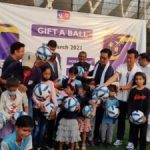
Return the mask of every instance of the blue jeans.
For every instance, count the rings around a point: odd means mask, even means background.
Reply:
[[[47,121],[45,115],[44,117],[42,113],[39,109],[35,109],[34,107],[33,112],[34,125],[33,134],[33,144],[35,149],[35,147],[37,148],[42,146],[43,145],[44,137],[46,129]]]
[[[33,118],[33,106],[32,97],[30,97],[28,98],[29,102],[28,100],[29,111],[29,115]]]

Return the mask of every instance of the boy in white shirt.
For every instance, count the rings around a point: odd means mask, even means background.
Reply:
[[[6,83],[7,90],[3,92],[1,96],[0,103],[1,110],[6,118],[6,123],[4,127],[0,130],[0,138],[2,138],[2,139],[7,135],[13,132],[14,128],[14,124],[13,117],[16,112],[24,111],[25,112],[28,114],[28,101],[26,93],[22,93],[18,90],[19,80],[15,78],[9,78]]]

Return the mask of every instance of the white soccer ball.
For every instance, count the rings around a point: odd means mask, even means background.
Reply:
[[[56,98],[57,98],[58,105],[61,105],[62,103],[62,101],[64,97],[62,94],[56,94]]]
[[[100,87],[95,88],[95,90],[94,90],[96,94],[97,97],[100,98],[107,98],[109,95],[109,89],[107,87],[101,86],[102,87],[98,86]]]
[[[71,82],[71,84],[73,87],[77,87],[75,86],[80,87],[82,84],[80,80],[76,80],[75,78],[75,80]]]
[[[133,111],[131,115],[133,122],[133,123],[138,125],[142,123],[143,122],[143,118],[144,114],[142,111],[138,110],[134,111]]]
[[[48,85],[43,83],[40,83],[36,85],[34,89],[34,94],[38,100],[43,101],[44,101],[49,97],[51,93],[51,89]]]
[[[62,86],[63,79],[64,81],[67,77],[62,75],[62,76],[59,77],[58,82],[59,86]]]
[[[6,119],[5,115],[1,112],[0,113],[0,129],[2,129],[6,123]]]
[[[92,117],[91,113],[93,112],[93,108],[92,105],[88,105],[86,106],[82,109],[82,113],[85,117],[90,118]]]
[[[71,112],[74,112],[75,111],[79,104],[78,100],[74,97],[67,97],[65,100],[65,106],[64,104],[65,109],[66,109]]]
[[[83,67],[79,66],[77,67],[78,71],[78,76],[83,76],[84,71],[85,71]]]
[[[20,112],[16,112],[13,117],[14,121],[16,121],[19,117],[27,115],[27,113],[23,111],[18,111]]]
[[[46,102],[44,103],[45,111],[44,113],[43,113],[46,118],[48,118],[52,112],[54,108],[54,104],[50,102]]]
[[[118,118],[119,114],[119,109],[115,106],[111,106],[107,108],[107,115],[111,118]]]
[[[52,54],[49,49],[46,45],[43,45],[37,49],[36,54],[37,58],[41,59],[42,60],[47,61],[51,58]]]

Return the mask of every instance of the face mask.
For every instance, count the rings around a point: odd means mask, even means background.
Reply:
[[[15,91],[8,91],[8,95],[11,96],[16,96],[16,94],[17,90]]]

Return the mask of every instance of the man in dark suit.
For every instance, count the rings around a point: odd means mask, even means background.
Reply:
[[[95,64],[94,70],[89,73],[95,81],[96,85],[100,85],[103,86],[103,85],[114,73],[114,71],[110,63],[109,62],[110,58],[112,54],[111,50],[106,48],[100,51],[100,57],[99,61]],[[102,104],[98,107],[97,106],[96,114],[95,129],[94,134],[94,138],[97,145],[97,141],[99,144],[100,137],[100,135],[99,131],[100,125],[102,121],[103,113],[104,112]]]

